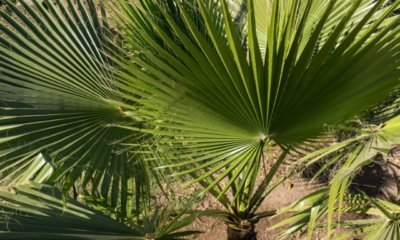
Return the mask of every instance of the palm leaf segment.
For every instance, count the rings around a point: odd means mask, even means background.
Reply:
[[[400,209],[398,205],[390,202],[378,199],[371,198],[367,198],[370,202],[371,207],[369,208],[368,213],[374,215],[371,219],[355,220],[344,221],[341,226],[345,228],[348,227],[348,231],[337,236],[337,239],[348,239],[352,237],[358,237],[362,236],[363,238],[369,240],[388,239],[396,239],[400,237],[400,226],[399,219]],[[355,226],[358,230],[353,230]]]
[[[359,214],[367,214],[371,217],[364,219],[353,219],[339,220],[333,224],[342,231],[335,235],[334,239],[338,239],[342,240],[360,237],[371,240],[374,239],[397,239],[400,233],[399,218],[399,209],[398,205],[384,200],[369,197],[363,193],[358,194],[349,194],[344,197],[345,203],[342,209],[335,208],[335,210],[348,213]],[[289,224],[279,235],[282,240],[291,236],[297,231],[302,231],[306,226],[307,230],[302,232],[307,234],[307,239],[313,239],[315,236],[315,231],[326,227],[327,223],[322,220],[326,219],[329,213],[328,205],[329,201],[329,188],[323,188],[306,196],[300,200],[281,210],[277,216],[285,213],[294,212],[293,215],[275,224],[271,229],[275,229]]]
[[[195,231],[183,231],[182,229],[193,222],[197,216],[194,214],[188,214],[184,211],[178,213],[167,210],[156,212],[151,216],[146,216],[141,219],[140,223],[128,226],[113,219],[74,199],[67,197],[56,188],[50,187],[46,185],[36,184],[22,185],[15,188],[13,193],[0,191],[0,237],[7,239],[108,239],[128,239],[132,240],[139,239],[156,239],[160,240],[167,239],[171,240],[176,239],[182,239],[184,237],[198,232]]]
[[[364,235],[368,235],[367,239],[395,239],[399,232],[398,223],[399,210],[397,206],[386,201],[370,198],[364,194],[350,194],[348,190],[353,178],[365,165],[369,164],[375,160],[378,154],[384,156],[389,155],[394,146],[397,146],[399,142],[400,118],[393,110],[394,106],[388,106],[389,111],[385,111],[374,120],[389,119],[379,125],[370,125],[369,127],[358,129],[358,134],[355,136],[322,149],[315,151],[299,160],[296,164],[303,164],[308,167],[319,161],[325,160],[323,164],[313,178],[315,179],[324,172],[335,168],[331,166],[340,165],[329,183],[329,187],[318,190],[314,192],[288,207],[280,211],[280,213],[296,212],[293,216],[278,223],[273,227],[276,228],[286,225],[290,225],[289,228],[281,233],[281,237],[287,237],[297,231],[301,231],[306,226],[308,226],[308,239],[312,239],[314,230],[318,227],[326,227],[330,236],[334,227],[350,227],[349,231],[334,238],[336,239],[347,239],[353,236]],[[335,221],[341,221],[341,212],[364,213],[381,216],[378,218],[363,220],[346,221],[341,225],[337,225]],[[326,219],[327,221],[317,226],[318,219]],[[354,231],[350,231],[353,226],[359,227]]]
[[[62,198],[62,194],[56,189],[46,186],[35,185],[31,186],[20,186],[15,189],[16,193],[0,192],[1,218],[0,236],[6,239],[100,239],[144,239],[140,233],[98,212],[92,210],[76,200],[71,199],[64,205]]]
[[[119,6],[124,12],[116,14],[127,40],[126,45],[133,53],[132,61],[126,64],[124,72],[120,76],[120,97],[140,103],[134,106],[120,104],[126,114],[135,119],[140,119],[148,127],[142,131],[154,134],[157,144],[152,146],[167,159],[175,162],[169,167],[185,167],[182,173],[195,175],[196,181],[209,186],[206,190],[220,191],[221,196],[236,180],[235,195],[247,196],[254,187],[251,180],[258,171],[260,159],[267,142],[273,141],[283,146],[287,146],[313,136],[321,131],[324,124],[332,124],[346,119],[387,95],[398,83],[399,41],[397,37],[400,29],[397,25],[399,17],[391,17],[391,13],[398,7],[400,1],[388,5],[386,1],[350,1],[342,0],[320,1],[248,1],[244,27],[235,14],[240,14],[229,2],[222,0],[174,1],[144,1],[129,3],[121,1]],[[226,187],[218,190],[216,184],[226,178]],[[139,130],[135,127],[123,126],[128,129]]]
[[[1,11],[0,30],[0,90],[0,175],[4,185],[15,184],[18,179],[32,180],[32,164],[39,155],[44,156],[55,169],[48,180],[52,182],[61,182],[67,191],[79,178],[81,187],[91,186],[88,191],[98,192],[101,197],[107,199],[112,194],[112,205],[116,207],[120,198],[128,216],[131,212],[134,188],[145,199],[149,193],[148,186],[146,165],[135,156],[129,155],[118,142],[132,136],[132,132],[108,126],[123,119],[119,108],[111,104],[111,100],[120,99],[112,92],[118,87],[111,85],[113,63],[110,56],[117,52],[113,51],[116,41],[109,29],[104,9],[99,8],[91,1],[45,1],[45,5],[33,0],[34,7],[20,0],[18,7],[9,1],[4,1],[13,13],[13,18]]]

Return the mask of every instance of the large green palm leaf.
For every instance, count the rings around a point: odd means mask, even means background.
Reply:
[[[122,202],[122,212],[129,216],[134,205],[138,214],[142,210],[139,206],[144,198],[148,207],[151,170],[138,154],[132,155],[121,142],[126,141],[137,143],[144,139],[144,135],[131,134],[133,132],[110,126],[117,122],[125,121],[121,110],[111,102],[121,99],[113,92],[119,88],[110,82],[114,77],[112,71],[115,65],[110,57],[117,53],[114,46],[118,44],[118,38],[109,25],[104,9],[99,7],[92,1],[43,1],[33,1],[32,5],[20,0],[17,6],[6,0],[5,2],[13,13],[13,17],[0,11],[0,83],[1,87],[0,104],[0,161],[1,183],[6,186],[15,183],[17,179],[33,178],[31,170],[36,157],[40,154],[47,156],[52,164],[54,172],[46,178],[48,182],[60,184],[66,191],[73,187],[94,193],[111,202],[114,207]]]
[[[155,1],[142,1],[138,3],[121,2],[119,6],[123,13],[115,12],[127,41],[127,47],[133,50],[132,61],[126,63],[125,71],[120,74],[120,97],[140,103],[134,106],[121,104],[121,108],[134,119],[141,119],[146,127],[141,130],[134,126],[122,126],[127,129],[138,130],[156,135],[159,143],[152,146],[167,159],[176,162],[168,167],[183,168],[182,174],[190,174],[208,190],[214,191],[225,202],[223,194],[231,187],[236,199],[247,198],[254,189],[254,182],[265,147],[272,141],[286,148],[321,133],[325,124],[332,124],[345,120],[383,98],[398,84],[398,17],[390,18],[391,14],[399,5],[399,1],[386,6],[386,1],[287,1],[247,1],[246,28],[240,28],[231,13],[229,3],[222,0],[215,5],[222,12],[223,24],[214,20],[221,16],[208,9],[210,1],[200,0],[188,6],[179,1],[171,1],[177,11],[170,12],[163,3]],[[267,8],[255,7],[266,3]],[[243,45],[243,35],[248,43]],[[226,184],[218,185],[223,179]],[[270,14],[260,11],[266,9]]]

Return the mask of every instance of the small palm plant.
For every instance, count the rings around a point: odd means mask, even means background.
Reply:
[[[133,56],[120,73],[121,97],[139,103],[134,106],[121,104],[127,115],[135,119],[140,116],[146,128],[142,129],[127,125],[122,128],[152,134],[156,143],[151,147],[167,162],[172,162],[165,167],[179,171],[176,175],[189,174],[195,179],[190,183],[199,183],[219,201],[228,210],[229,238],[251,239],[254,235],[254,223],[261,217],[272,213],[255,214],[259,204],[273,189],[272,179],[288,152],[322,133],[324,124],[333,125],[350,117],[382,98],[398,85],[398,65],[395,52],[399,45],[397,35],[399,17],[391,17],[391,13],[398,7],[399,1],[391,4],[385,1],[244,1],[238,9],[236,1],[200,1],[168,1],[161,3],[157,1],[121,2],[116,13],[128,48],[133,52]],[[264,154],[275,145],[282,147],[283,155],[274,162],[260,185],[256,184]]]
[[[104,8],[97,10],[93,1],[46,1],[46,8],[34,1],[35,8],[20,0],[24,13],[9,1],[4,0],[16,17],[0,12],[0,60],[1,74],[0,163],[3,182],[9,186],[17,176],[26,175],[32,160],[40,153],[50,157],[54,170],[46,182],[60,187],[67,193],[71,188],[99,194],[115,208],[121,202],[123,218],[129,218],[134,206],[138,214],[149,204],[150,184],[163,168],[177,176],[192,176],[190,184],[199,183],[203,188],[203,193],[210,192],[226,209],[224,220],[228,223],[229,239],[249,239],[255,237],[254,226],[258,219],[274,213],[257,213],[258,206],[277,184],[271,181],[288,153],[324,133],[324,126],[344,121],[385,98],[398,85],[400,56],[399,17],[390,15],[400,6],[400,1],[372,0],[291,0],[287,1],[267,0],[177,0],[157,1],[151,0],[129,1],[121,0],[112,5],[117,32],[111,30]],[[275,146],[282,148],[282,154],[257,184],[265,153]]]

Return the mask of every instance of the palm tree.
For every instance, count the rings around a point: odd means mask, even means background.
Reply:
[[[324,125],[333,125],[354,115],[385,96],[397,86],[398,74],[394,49],[398,48],[397,31],[398,17],[390,17],[400,2],[389,4],[385,1],[243,1],[243,8],[232,8],[229,1],[168,1],[164,4],[152,1],[143,1],[131,4],[121,1],[122,14],[117,14],[129,49],[136,54],[120,74],[122,97],[138,102],[136,106],[120,105],[125,109],[142,118],[148,129],[125,126],[125,128],[157,135],[157,145],[153,151],[161,152],[165,160],[173,162],[166,167],[179,169],[180,173],[194,176],[192,183],[199,183],[227,208],[230,238],[235,239],[236,232],[244,240],[254,236],[254,222],[268,213],[257,216],[256,211],[259,204],[274,188],[270,183],[273,175],[282,163],[286,153],[322,133]],[[279,145],[283,150],[283,154],[275,163],[260,185],[255,185],[264,153],[274,145]],[[138,97],[130,98],[132,87]]]
[[[249,239],[255,237],[254,225],[258,219],[274,213],[257,214],[257,207],[278,184],[272,184],[272,179],[288,153],[324,133],[324,126],[336,124],[350,118],[386,97],[399,84],[399,19],[390,14],[399,7],[400,1],[346,0],[289,0],[285,1],[259,0],[216,0],[118,1],[113,7],[119,36],[113,36],[103,10],[100,18],[92,0],[68,2],[47,1],[47,10],[35,2],[35,9],[20,1],[29,18],[7,0],[18,20],[1,12],[0,59],[1,74],[0,162],[3,181],[9,186],[18,175],[26,175],[32,160],[39,154],[46,155],[55,168],[46,182],[63,187],[65,193],[72,188],[101,193],[115,208],[120,201],[124,218],[130,218],[132,197],[136,196],[136,213],[148,204],[151,175],[157,175],[160,166],[180,176],[190,175],[193,179],[190,184],[198,183],[225,207],[224,219],[229,225],[229,239]],[[275,145],[284,150],[259,185],[255,184],[265,155]]]

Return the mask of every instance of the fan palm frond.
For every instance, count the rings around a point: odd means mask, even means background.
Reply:
[[[234,183],[235,199],[251,195],[254,190],[253,178],[257,171],[264,151],[269,143],[276,143],[285,149],[321,133],[325,124],[333,124],[349,118],[387,96],[398,84],[399,75],[397,54],[399,17],[391,17],[391,13],[399,7],[400,1],[387,5],[385,1],[313,1],[247,1],[246,24],[245,33],[239,33],[227,1],[218,1],[223,16],[222,35],[220,24],[215,23],[216,16],[207,8],[209,1],[201,0],[194,3],[195,7],[188,7],[180,1],[171,1],[174,7],[180,10],[171,13],[163,3],[151,1],[136,3],[120,2],[121,13],[116,11],[117,17],[123,24],[128,46],[135,50],[131,62],[125,62],[125,67],[119,78],[120,97],[139,102],[136,106],[120,105],[127,112],[132,111],[141,116],[146,127],[142,129],[127,125],[121,128],[154,134],[161,139],[156,147],[168,161],[176,162],[166,167],[183,169],[180,174],[195,174],[195,181],[207,186],[205,190],[217,191],[220,200]],[[261,14],[256,4],[266,4],[271,14]],[[267,38],[262,52],[260,45],[262,38],[261,30]],[[148,5],[157,12],[156,16],[148,10]],[[227,182],[223,187],[216,186],[223,180]],[[247,44],[243,45],[242,36],[246,36]],[[264,24],[260,17],[268,18]],[[195,19],[192,11],[198,11]]]
[[[124,140],[137,144],[146,140],[146,136],[112,126],[127,120],[119,106],[112,103],[121,99],[115,92],[119,88],[111,83],[115,77],[112,69],[117,67],[112,58],[117,55],[118,36],[113,33],[107,18],[106,11],[92,1],[44,1],[44,5],[39,1],[28,2],[21,0],[17,5],[7,1],[3,1],[13,13],[12,17],[0,10],[0,83],[1,87],[0,106],[0,169],[2,185],[8,186],[20,176],[28,177],[32,168],[39,168],[41,163],[34,159],[39,155],[48,156],[52,163],[53,173],[46,178],[48,183],[61,185],[66,192],[75,185],[90,192],[97,192],[115,205],[119,198],[127,214],[131,212],[132,206],[137,208],[144,203],[148,209],[152,170],[147,163],[141,160],[140,154],[131,154],[123,144]]]

